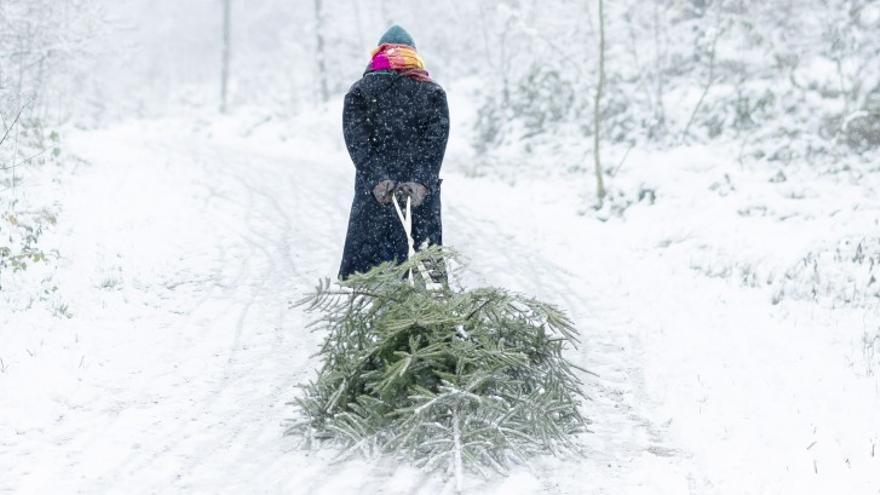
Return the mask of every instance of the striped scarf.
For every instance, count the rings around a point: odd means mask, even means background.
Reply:
[[[372,58],[366,72],[387,71],[392,70],[404,76],[412,78],[421,81],[431,81],[429,74],[425,69],[424,62],[414,48],[406,45],[398,44],[382,44],[372,52]]]

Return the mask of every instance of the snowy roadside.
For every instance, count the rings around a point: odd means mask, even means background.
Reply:
[[[57,276],[73,318],[59,320],[46,311],[0,312],[0,354],[7,366],[0,376],[0,493],[234,493],[442,493],[452,489],[441,475],[424,476],[411,468],[359,461],[330,465],[328,452],[303,453],[292,439],[280,437],[294,385],[307,379],[316,363],[309,357],[321,337],[304,331],[304,316],[286,305],[320,278],[336,272],[350,199],[351,168],[338,137],[335,108],[321,116],[294,122],[199,122],[189,118],[131,123],[101,132],[82,132],[70,138],[75,152],[91,161],[65,187],[60,235],[63,260]],[[731,494],[736,493],[875,493],[880,483],[880,391],[880,356],[863,351],[862,338],[880,330],[878,304],[836,304],[797,297],[776,298],[781,274],[807,252],[836,244],[841,238],[878,232],[877,173],[858,182],[792,177],[785,182],[769,182],[773,174],[747,170],[714,149],[693,149],[661,154],[633,153],[615,184],[623,190],[649,185],[656,194],[655,205],[637,204],[605,222],[581,215],[584,185],[563,174],[538,172],[512,186],[466,174],[470,158],[462,136],[452,141],[444,181],[445,239],[472,261],[464,283],[500,285],[555,301],[571,312],[585,336],[582,348],[571,356],[600,377],[588,380],[591,401],[584,406],[595,432],[584,436],[586,459],[546,459],[487,485],[471,480],[472,491],[499,493]],[[758,283],[740,283],[740,265],[752,270]]]
[[[715,489],[694,489],[692,493],[875,493],[880,483],[880,461],[875,453],[880,433],[877,353],[866,349],[862,340],[880,327],[880,317],[875,308],[830,306],[797,300],[784,300],[774,306],[773,287],[753,288],[735,278],[708,277],[694,267],[694,246],[707,245],[721,251],[728,239],[710,236],[715,221],[693,222],[683,234],[671,215],[682,214],[659,205],[633,209],[625,221],[593,222],[580,219],[555,203],[539,204],[550,191],[531,185],[532,202],[510,192],[496,197],[515,198],[498,205],[485,205],[476,215],[499,210],[505,213],[484,217],[487,229],[505,220],[510,242],[520,246],[518,260],[502,259],[493,280],[551,299],[563,299],[589,332],[620,333],[643,383],[644,402],[656,407],[648,411],[653,425],[661,425],[664,437],[693,456],[697,472]],[[553,287],[539,281],[553,276],[534,266],[533,258],[554,262],[550,269],[560,272],[566,283]],[[532,265],[533,273],[503,274],[505,263]],[[481,250],[470,250],[477,264],[493,265],[497,259]],[[603,361],[602,351],[595,349],[587,366]],[[765,259],[778,254],[767,251]],[[702,219],[703,211],[691,218]],[[476,195],[479,184],[470,188]]]
[[[493,187],[490,178],[462,181],[469,213],[483,219],[485,230],[505,236],[505,251],[517,245],[519,258],[508,261],[515,274],[502,275],[508,260],[489,245],[468,251],[478,263],[497,267],[497,281],[552,300],[562,298],[580,320],[599,328],[623,322],[606,331],[623,334],[638,365],[653,424],[663,426],[664,435],[693,456],[697,472],[712,486],[693,493],[875,493],[880,487],[880,304],[880,231],[879,174],[869,166],[834,173],[795,166],[779,169],[738,163],[733,149],[694,147],[662,152],[633,150],[619,175],[608,181],[625,211],[621,216],[611,214],[576,216],[592,183],[586,173],[578,185],[565,165],[575,159],[570,151],[519,159],[533,167],[520,172],[507,192],[481,193]],[[541,282],[548,268],[560,272],[567,282],[556,287]],[[522,269],[536,258],[541,260],[542,268]],[[464,238],[480,236],[478,229]]]

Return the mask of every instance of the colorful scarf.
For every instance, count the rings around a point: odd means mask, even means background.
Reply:
[[[404,76],[412,78],[421,81],[431,81],[429,74],[425,69],[424,62],[414,48],[407,45],[397,44],[382,44],[372,52],[372,58],[366,72],[387,71],[392,70]]]

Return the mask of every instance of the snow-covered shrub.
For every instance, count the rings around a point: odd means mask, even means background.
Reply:
[[[521,121],[524,127],[524,138],[548,132],[553,124],[559,123],[572,114],[575,101],[575,96],[572,84],[562,78],[560,72],[540,65],[534,65],[529,71],[517,84],[511,95],[510,108],[512,117]]]
[[[45,247],[41,241],[46,230],[54,226],[57,221],[57,208],[53,205],[47,205],[45,199],[34,198],[27,187],[34,174],[38,172],[42,173],[46,164],[59,165],[62,157],[58,132],[47,130],[38,119],[24,118],[19,115],[11,121],[5,140],[0,143],[0,291],[3,295],[4,303],[11,307],[28,307],[35,298],[43,298],[55,290],[47,285],[49,275],[45,273],[37,273],[27,279],[16,280],[15,287],[10,287],[12,277],[57,257],[57,252],[53,249]],[[13,304],[10,293],[12,288],[17,289],[14,298],[22,304]],[[54,170],[48,170],[48,175],[54,175]]]
[[[473,147],[479,154],[483,154],[488,150],[500,144],[504,134],[504,123],[506,120],[504,110],[495,97],[487,97],[483,102],[479,110],[477,118],[474,124],[474,132],[472,142]]]
[[[552,131],[562,122],[571,121],[573,116],[577,114],[575,91],[573,84],[563,78],[559,71],[535,64],[501,97],[488,94],[483,101],[474,124],[474,145],[476,150],[481,153],[504,142],[520,142]]]
[[[80,96],[87,79],[84,75],[96,65],[91,51],[90,41],[104,24],[103,10],[98,2],[83,2],[76,0],[8,0],[0,3],[0,68],[0,111],[7,117],[25,109],[24,115],[44,121],[62,120],[76,104],[84,103],[70,96]],[[3,121],[5,126],[12,119]]]
[[[880,326],[877,329],[872,332],[868,331],[863,335],[862,350],[866,368],[867,375],[873,375],[880,371]]]
[[[25,307],[36,298],[47,299],[55,289],[46,283],[50,275],[33,271],[34,265],[54,257],[54,251],[42,245],[43,235],[56,221],[57,209],[48,198],[39,197],[39,191],[31,188],[33,177],[38,174],[41,182],[56,181],[61,169],[39,168],[47,164],[59,164],[62,157],[59,134],[48,128],[65,120],[74,108],[74,102],[85,103],[84,98],[69,98],[73,95],[82,97],[82,85],[90,78],[82,77],[95,66],[89,43],[104,21],[100,6],[74,0],[8,0],[0,3],[0,142],[0,292],[5,306],[16,307],[10,299],[20,300]],[[55,308],[57,314],[69,314],[66,310]],[[17,273],[15,282],[10,280]]]
[[[864,106],[846,117],[841,124],[842,138],[849,147],[859,152],[880,148],[880,83],[868,95],[865,101]]]
[[[879,6],[850,0],[810,1],[803,5],[771,2],[748,4],[739,1],[679,2],[656,0],[647,3],[631,1],[609,3],[606,14],[607,84],[602,106],[603,138],[611,142],[650,143],[667,146],[721,139],[742,142],[742,157],[786,163],[834,153],[863,152],[880,147],[879,110],[873,102],[880,87],[880,39],[875,34],[880,26]],[[525,7],[509,7],[506,12],[518,21],[508,25],[503,40],[519,49],[507,49],[503,78],[488,78],[496,84],[482,96],[506,95],[493,101],[495,115],[505,116],[495,122],[505,129],[536,129],[510,137],[508,141],[527,147],[538,134],[554,135],[562,127],[579,123],[585,137],[593,133],[590,109],[595,96],[597,62],[595,12],[567,11],[565,20],[542,18],[543,11],[531,12]],[[569,83],[574,90],[569,111],[557,119],[536,120],[533,112],[554,116],[538,103],[547,100],[542,88],[548,81],[528,76],[534,58],[541,60],[541,71]],[[534,106],[534,112],[508,111],[520,101]],[[484,152],[503,140],[486,140]],[[568,91],[561,86],[559,100],[567,99]],[[519,45],[528,39],[527,50]]]
[[[39,242],[45,228],[55,224],[56,220],[55,215],[45,209],[31,212],[16,212],[13,204],[5,205],[0,200],[0,209],[5,210],[0,213],[0,290],[3,289],[4,277],[9,272],[16,272],[26,270],[30,264],[44,262],[49,255],[40,247]]]
[[[833,305],[875,306],[880,304],[880,237],[865,237],[863,238],[847,238],[840,241],[831,249],[810,252],[788,269],[780,279],[774,295],[774,302],[778,302],[786,298],[805,299],[828,302]]]
[[[854,115],[847,119],[843,127],[843,132],[845,141],[848,146],[856,151],[863,152],[880,147],[880,111],[869,111],[865,110]]]
[[[329,280],[302,302],[321,314],[317,328],[328,333],[320,352],[324,364],[315,381],[307,385],[295,402],[299,416],[287,432],[304,436],[310,445],[315,439],[331,440],[345,448],[343,455],[386,453],[427,468],[448,468],[460,482],[462,469],[502,471],[512,463],[523,463],[530,455],[577,450],[569,435],[582,430],[586,423],[577,408],[583,397],[575,366],[567,362],[562,353],[574,344],[576,332],[570,320],[555,306],[499,289],[452,290],[447,286],[433,290],[407,281],[405,274],[426,259],[452,259],[452,252],[431,247],[401,265],[385,264],[331,286]]]

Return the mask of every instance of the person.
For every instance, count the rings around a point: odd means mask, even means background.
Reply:
[[[406,197],[410,200],[412,208],[412,236],[418,249],[425,244],[442,246],[440,187],[442,181],[439,177],[449,135],[449,113],[445,91],[431,79],[409,33],[395,24],[382,36],[361,79],[353,85],[344,98],[343,128],[346,145],[356,169],[354,195],[339,276],[343,279],[387,261],[401,262],[407,259],[408,249],[406,234],[398,218],[392,198],[396,195],[401,201],[400,206],[405,209]]]

